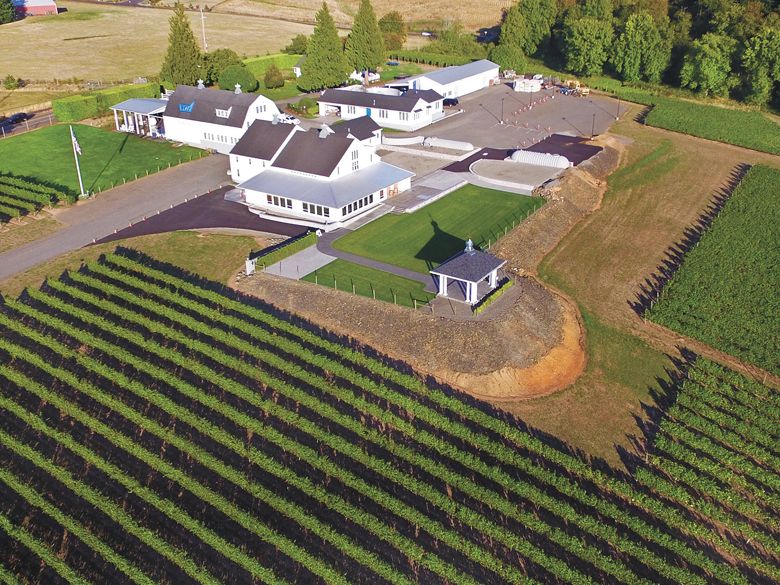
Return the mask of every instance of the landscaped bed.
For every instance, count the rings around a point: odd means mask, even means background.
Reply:
[[[485,249],[543,204],[543,200],[471,185],[467,185],[412,214],[392,214],[386,215],[337,240],[333,244],[335,248],[423,273],[445,261],[463,248],[467,239],[471,238],[477,247]]]
[[[175,147],[169,143],[143,139],[133,135],[118,133],[83,125],[73,125],[82,153],[79,159],[85,191],[98,192],[165,168],[203,156],[203,151],[190,147]],[[0,173],[12,173],[66,189],[72,194],[79,194],[79,185],[75,167],[72,145],[68,125],[55,125],[0,141]]]
[[[426,292],[422,283],[395,275],[376,269],[338,259],[305,276],[303,280],[367,297],[374,298],[392,303],[411,307],[424,304],[434,298],[436,294]]]

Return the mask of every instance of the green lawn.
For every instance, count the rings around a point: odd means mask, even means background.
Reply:
[[[542,205],[544,200],[471,185],[467,185],[412,214],[388,214],[335,241],[333,246],[338,249],[424,273],[450,257],[463,248],[466,240],[471,238],[477,247],[484,248],[493,243],[515,224],[524,220],[527,215]]]
[[[260,88],[256,92],[262,95],[273,101],[290,99],[296,97],[302,93],[298,87],[296,82],[289,80],[285,81],[285,85],[279,88],[267,89],[264,86],[262,79],[260,81]]]
[[[401,62],[396,66],[383,65],[380,74],[381,82],[395,80],[398,75],[417,75],[423,72],[422,67],[415,63]]]
[[[423,284],[419,282],[339,259],[305,276],[303,280],[344,291],[401,305],[413,307],[415,299],[420,305],[435,297],[434,293],[425,292]]]
[[[174,147],[170,143],[153,141],[126,134],[80,125],[72,125],[82,151],[80,163],[85,190],[99,192],[126,181],[134,180],[136,175],[141,176],[202,156],[204,151],[189,147]],[[0,140],[0,172],[8,172],[65,188],[74,194],[80,192],[75,167],[68,125],[55,125],[9,138]]]
[[[262,82],[265,73],[271,64],[275,64],[282,72],[289,71],[294,67],[301,57],[301,55],[293,55],[282,53],[267,55],[244,60],[244,64],[255,77]]]

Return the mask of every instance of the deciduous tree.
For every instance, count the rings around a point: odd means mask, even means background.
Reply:
[[[163,64],[160,76],[163,81],[174,84],[194,85],[199,78],[203,78],[205,72],[200,71],[202,63],[201,53],[192,31],[182,3],[176,2],[173,13],[169,20],[170,28],[168,49]]]
[[[388,50],[397,50],[402,48],[407,39],[407,27],[402,15],[397,11],[391,11],[383,16],[378,22],[378,24],[383,36],[385,47]]]
[[[504,13],[501,26],[498,45],[490,51],[489,58],[503,69],[508,69],[516,71],[521,71],[525,68],[527,61],[522,49],[526,32],[525,22],[521,13],[519,5],[515,4],[507,9]]]
[[[671,51],[670,43],[662,37],[651,15],[645,11],[630,15],[623,30],[614,44],[612,53],[611,62],[622,80],[634,82],[644,79],[653,82],[658,82],[663,72],[668,65]]]
[[[611,23],[613,18],[613,5],[612,0],[585,0],[582,9],[582,16],[589,17],[606,22]]]
[[[563,37],[563,51],[566,63],[566,69],[578,75],[598,75],[602,73],[604,64],[607,60],[614,35],[610,20],[591,17],[585,17],[568,21],[564,24]]]
[[[231,49],[225,48],[220,48],[208,53],[204,54],[203,59],[205,71],[202,78],[208,84],[212,85],[218,82],[221,73],[228,67],[232,65],[238,65],[242,64],[242,60],[236,52]]]
[[[4,24],[12,22],[15,18],[15,9],[12,0],[0,0],[0,24]]]
[[[700,39],[694,41],[684,60],[680,75],[681,85],[697,91],[705,95],[728,95],[730,89],[736,85],[736,80],[732,72],[732,61],[736,48],[736,41],[729,37],[712,33],[707,33]]]
[[[766,28],[759,34],[748,40],[742,58],[742,64],[746,78],[745,83],[746,87],[745,97],[750,103],[763,104],[768,102],[771,97],[773,87],[777,87],[780,82],[780,30],[773,28]]]
[[[251,92],[256,90],[259,84],[254,75],[249,71],[245,65],[241,64],[228,66],[219,76],[219,87],[225,90],[234,90],[236,85],[240,85],[242,91]]]
[[[344,53],[342,43],[338,35],[336,27],[325,1],[316,16],[316,24],[307,48],[307,58],[301,65],[301,76],[298,80],[298,86],[305,91],[310,91],[342,85],[346,80],[349,68]]]
[[[530,55],[534,54],[542,43],[548,39],[557,16],[557,5],[556,0],[521,0],[519,6],[525,25],[525,33],[522,39],[521,46],[525,54]]]
[[[360,72],[377,69],[384,62],[385,54],[384,41],[370,0],[362,0],[354,21],[352,29],[346,41],[345,50],[347,61],[355,71]]]
[[[307,50],[308,40],[309,40],[306,34],[300,33],[294,37],[291,41],[282,51],[288,54],[296,54],[301,55],[305,54]]]

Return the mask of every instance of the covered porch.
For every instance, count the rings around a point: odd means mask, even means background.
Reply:
[[[115,105],[110,108],[114,113],[116,131],[131,133],[141,136],[160,137],[164,136],[163,114],[168,100],[151,98],[133,98]]]
[[[468,240],[464,251],[459,253],[443,263],[438,267],[430,271],[437,284],[437,296],[450,297],[454,300],[458,300],[473,306],[497,286],[499,269],[505,265],[506,261],[501,260],[490,254],[475,249],[471,240]]]

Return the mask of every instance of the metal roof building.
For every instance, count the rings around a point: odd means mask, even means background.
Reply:
[[[479,60],[464,65],[447,67],[404,80],[410,90],[433,90],[447,98],[457,98],[490,86],[499,76],[499,65],[488,60]],[[393,82],[392,87],[398,87],[399,83]]]

